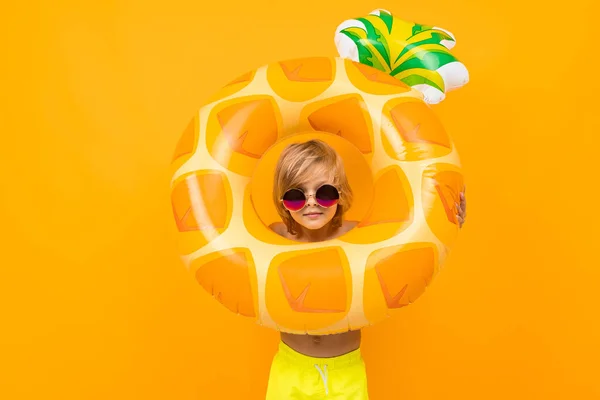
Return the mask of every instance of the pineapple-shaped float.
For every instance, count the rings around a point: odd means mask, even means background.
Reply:
[[[346,57],[310,57],[282,61],[262,66],[238,77],[213,96],[192,118],[180,139],[174,155],[171,199],[183,261],[201,286],[232,312],[255,319],[261,325],[289,333],[327,334],[343,332],[374,324],[417,299],[440,269],[458,233],[455,204],[463,187],[463,178],[456,148],[443,126],[424,100],[423,93],[381,69]],[[351,231],[333,240],[314,243],[302,243],[282,238],[267,227],[278,219],[272,199],[274,166],[281,151],[290,143],[304,141],[316,137],[327,142],[342,156],[355,199],[345,218],[361,222]]]

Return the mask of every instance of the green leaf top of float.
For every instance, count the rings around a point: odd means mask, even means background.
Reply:
[[[415,23],[412,29],[412,34],[415,35],[420,32],[433,29],[433,26],[431,25],[426,25]]]
[[[444,92],[445,87],[443,79],[436,71],[440,67],[457,60],[441,42],[455,40],[447,33],[430,25],[417,24],[404,21],[394,17],[388,12],[380,10],[379,15],[370,15],[355,19],[365,27],[352,27],[344,28],[341,32],[351,39],[357,47],[359,62],[381,70],[401,80],[411,86],[418,84],[427,84]]]
[[[384,23],[386,25],[388,34],[391,33],[393,24],[393,17],[390,13],[383,11],[381,11],[379,16],[378,16]]]
[[[365,44],[372,46],[375,50],[374,55],[382,59],[379,61],[389,68],[391,67],[390,61],[389,48],[388,43],[386,39],[386,32],[382,32],[373,25],[368,19],[364,18],[358,18],[357,20],[361,22],[365,25],[366,29],[366,37]]]

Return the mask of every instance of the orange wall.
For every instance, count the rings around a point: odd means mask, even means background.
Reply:
[[[599,10],[594,0],[572,0],[555,7],[539,0],[377,1],[217,1],[204,8],[198,0],[71,2],[56,0],[8,7],[0,18],[2,43],[0,130],[0,266],[0,399],[262,399],[278,335],[234,316],[208,297],[179,263],[169,205],[169,160],[181,132],[200,103],[227,81],[256,66],[281,59],[315,55],[336,55],[332,35],[339,22],[383,6],[405,19],[438,25],[455,33],[458,43],[454,53],[469,67],[472,81],[435,108],[459,147],[467,178],[468,220],[448,262],[427,293],[395,319],[364,331],[364,351],[373,399],[599,399],[600,324],[598,320],[600,271],[592,237],[598,238],[598,116],[597,32]]]

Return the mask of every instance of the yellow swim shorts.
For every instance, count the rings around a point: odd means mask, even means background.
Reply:
[[[275,355],[271,367],[267,391],[266,400],[315,400],[319,399],[334,400],[368,400],[368,391],[365,364],[359,349],[337,357],[327,358],[320,358],[310,357],[297,352],[284,343],[280,342],[278,351]]]

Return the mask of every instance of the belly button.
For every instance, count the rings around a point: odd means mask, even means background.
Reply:
[[[317,344],[321,342],[321,336],[313,336],[313,342]]]

